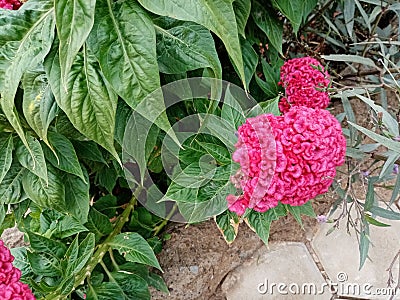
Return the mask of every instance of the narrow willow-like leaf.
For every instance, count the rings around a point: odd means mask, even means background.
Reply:
[[[110,0],[98,0],[96,6],[96,17],[94,26],[89,38],[88,42],[99,62],[104,75],[115,91],[133,108],[134,108],[150,93],[160,87],[157,59],[155,46],[156,44],[156,37],[154,28],[151,20],[144,9],[133,1],[122,1],[114,2]]]
[[[232,2],[232,0],[215,0],[211,1],[203,0],[190,0],[185,2],[185,5],[181,5],[179,1],[169,0],[139,0],[140,4],[148,10],[156,14],[166,16],[185,21],[191,21],[202,25],[215,33],[223,42],[228,52],[238,71],[239,76],[244,86],[245,86],[245,75],[241,50],[238,34],[238,28]]]
[[[42,140],[48,145],[47,134],[48,128],[50,124],[56,116],[58,108],[42,65],[40,65],[32,70],[26,72],[23,77],[22,83],[24,91],[22,107],[23,109],[24,116],[29,125]]]
[[[88,37],[94,23],[95,6],[96,0],[59,0],[55,1],[54,0],[56,25],[59,39],[60,40],[59,51],[62,83],[66,82],[71,68],[76,56]]]
[[[24,131],[21,125],[18,113],[14,105],[14,98],[21,79],[24,73],[29,69],[38,65],[44,58],[50,49],[54,36],[54,26],[55,26],[52,1],[46,0],[42,1],[32,0],[22,6],[21,10],[14,13],[2,13],[0,16],[0,39],[3,43],[0,47],[0,56],[3,61],[4,55],[9,62],[4,73],[4,79],[0,85],[0,92],[2,96],[0,103],[2,109],[9,122],[18,134],[30,153],[33,155],[26,139]]]
[[[88,138],[95,141],[106,149],[119,161],[118,155],[114,147],[114,138],[115,116],[117,101],[117,96],[111,88],[103,76],[97,64],[93,55],[89,53],[86,47],[76,57],[66,82],[68,93],[65,93],[61,84],[61,74],[59,58],[57,51],[58,48],[56,43],[51,52],[45,61],[45,67],[51,87],[58,105],[65,113],[73,125],[77,129]]]

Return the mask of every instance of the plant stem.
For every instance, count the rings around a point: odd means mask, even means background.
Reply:
[[[81,285],[83,285],[86,279],[91,276],[91,274],[96,266],[99,264],[104,265],[102,260],[105,254],[111,249],[109,243],[114,237],[120,233],[123,227],[128,220],[130,215],[134,209],[136,202],[136,198],[132,196],[132,198],[122,213],[117,219],[114,226],[113,230],[108,236],[103,243],[97,246],[98,247],[86,267],[79,272],[75,277],[75,281],[73,289],[74,290]],[[57,300],[66,299],[66,296],[61,296],[54,292],[48,295],[47,295],[45,299]],[[107,273],[108,269],[107,268],[106,272],[108,276],[109,274]]]

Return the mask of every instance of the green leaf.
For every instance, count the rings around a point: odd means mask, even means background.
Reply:
[[[114,147],[114,138],[115,114],[117,103],[117,96],[112,90],[100,71],[93,55],[89,53],[85,47],[76,57],[69,74],[68,79],[65,83],[67,87],[67,94],[61,84],[60,64],[57,49],[56,43],[45,61],[45,67],[51,87],[58,105],[64,111],[75,128],[87,137],[101,145],[107,150],[119,161],[119,158]]]
[[[42,179],[47,183],[48,181],[47,167],[43,151],[40,142],[35,138],[29,134],[26,135],[26,140],[28,144],[28,148],[22,143],[17,144],[16,151],[16,155],[18,160],[22,166],[30,171],[34,174]]]
[[[25,118],[28,124],[43,141],[48,145],[49,145],[47,138],[47,131],[50,124],[56,116],[58,108],[42,65],[40,65],[34,69],[26,72],[23,77],[22,84],[24,91],[22,107]]]
[[[225,96],[221,111],[221,118],[227,121],[232,127],[235,131],[236,131],[239,126],[245,122],[246,117],[244,114],[243,109],[240,105],[239,103],[232,94],[231,89],[231,87],[228,87],[225,92]]]
[[[209,67],[213,70],[215,78],[222,78],[222,68],[215,48],[214,41],[209,30],[202,26],[192,22],[173,21],[165,20],[167,18],[159,18],[155,20],[157,25],[154,25],[157,33],[157,47],[158,63],[160,71],[167,74],[172,74],[183,73],[192,70]]]
[[[22,182],[24,190],[30,199],[34,201],[39,207],[44,208],[52,208],[62,212],[66,212],[65,193],[65,188],[63,182],[56,169],[49,165],[48,172],[48,183],[31,172],[25,172],[25,173],[22,179]]]
[[[344,1],[344,5],[343,12],[345,24],[350,38],[354,37],[353,36],[354,19],[355,15],[355,1]]]
[[[63,182],[65,187],[65,196],[66,210],[78,220],[83,224],[87,222],[88,217],[90,200],[89,191],[90,186],[89,181],[89,177],[85,169],[85,181],[73,175],[68,174],[64,174],[63,178]]]
[[[14,258],[13,262],[13,266],[17,268],[21,271],[23,277],[28,275],[31,271],[31,267],[27,258],[27,251],[26,247],[17,247],[15,248],[11,248],[10,251]]]
[[[103,187],[111,194],[117,182],[118,177],[119,177],[115,169],[110,167],[105,166],[96,174],[97,176],[98,181],[99,185]]]
[[[163,278],[157,274],[153,273],[150,273],[147,279],[148,284],[160,291],[161,291],[169,295],[169,290]]]
[[[15,159],[11,165],[10,169],[8,171],[0,184],[0,205],[4,204],[15,204],[21,201],[22,191],[22,179],[23,175],[26,171]]]
[[[261,5],[258,1],[254,1],[252,6],[252,10],[251,14],[254,21],[259,28],[265,33],[273,47],[281,54],[283,55],[282,49],[283,37],[283,22],[279,20],[274,10],[270,7],[265,8],[265,5]]]
[[[113,228],[108,217],[105,215],[97,211],[95,208],[91,207],[89,213],[88,218],[88,222],[84,224],[88,229],[96,235],[96,239],[109,234],[112,232]]]
[[[28,232],[30,247],[34,250],[38,252],[45,253],[54,256],[58,258],[62,258],[66,252],[67,250],[66,246],[62,243],[52,239],[47,238],[38,234],[32,232]]]
[[[116,213],[116,209],[118,206],[117,202],[117,198],[115,196],[108,194],[96,200],[93,206],[95,209],[104,214],[110,218],[114,217]]]
[[[270,98],[274,98],[278,96],[279,92],[278,81],[279,83],[280,77],[280,66],[282,65],[283,61],[279,59],[274,65],[273,67],[263,59],[261,59],[262,68],[264,77],[265,77],[265,81],[264,81],[257,76],[255,76],[256,81],[259,86],[269,99]]]
[[[349,124],[354,127],[361,132],[377,142],[381,144],[389,149],[399,153],[400,151],[400,143],[392,140],[376,133],[370,130],[358,125],[348,121]]]
[[[260,213],[252,210],[247,216],[245,220],[249,227],[256,232],[256,233],[267,246],[268,244],[269,235],[271,222],[278,219],[281,217],[286,215],[286,210],[284,204],[278,204],[278,206],[274,208],[270,209],[264,213]]]
[[[304,228],[303,225],[301,217],[302,214],[315,218],[316,216],[311,203],[310,201],[309,201],[304,204],[300,206],[294,206],[288,205],[286,206],[288,210],[293,216],[298,223],[299,223],[302,228]]]
[[[275,116],[279,116],[280,114],[279,106],[278,106],[280,98],[280,96],[278,96],[273,99],[258,103],[258,104],[262,109],[264,113],[269,114],[269,113],[275,115]]]
[[[383,123],[387,128],[390,134],[396,137],[399,135],[399,125],[396,119],[385,109],[381,106],[374,103],[374,101],[368,98],[358,94],[354,93],[354,95],[364,102],[374,110],[376,114],[382,114],[382,121]]]
[[[66,253],[67,261],[67,265],[66,274],[71,275],[75,275],[79,273],[90,259],[94,251],[95,245],[95,238],[93,233],[89,233],[83,241],[79,245],[79,235],[76,236],[74,240],[71,244]]]
[[[217,216],[216,215],[215,221],[225,240],[228,244],[232,243],[235,239],[237,235],[238,232],[239,222],[238,216],[234,213],[228,210],[225,211],[225,212]]]
[[[137,233],[132,232],[130,233],[122,233],[114,237],[109,243],[112,248],[116,250],[128,261],[132,262],[136,262],[146,264],[157,268],[162,271],[160,266],[155,256],[153,251],[145,239]]]
[[[45,146],[43,149],[47,159],[53,166],[63,171],[77,176],[85,182],[87,181],[83,174],[79,161],[72,144],[65,136],[56,132],[48,132],[48,139],[53,151]]]
[[[76,56],[88,37],[94,23],[95,6],[96,0],[59,0],[54,1],[56,25],[57,29],[58,37],[60,41],[59,48],[61,74],[62,82],[66,82],[68,78],[68,75],[74,62]]]
[[[179,2],[171,0],[139,0],[141,5],[148,10],[156,14],[186,21],[191,21],[202,25],[215,33],[223,42],[236,68],[244,86],[245,86],[245,75],[240,44],[238,36],[238,28],[232,2],[231,0],[212,0],[214,1],[200,0],[190,1],[182,5]]]
[[[118,284],[114,282],[103,282],[100,286],[95,286],[89,285],[89,289],[87,295],[87,299],[100,300],[126,300],[124,296],[121,293],[121,292],[120,288]]]
[[[156,37],[154,28],[151,20],[145,11],[134,1],[122,1],[114,2],[110,0],[98,0],[96,4],[96,15],[94,27],[89,37],[88,42],[99,62],[104,75],[115,91],[134,109],[148,94],[160,87],[157,59],[155,46],[156,44]]]
[[[137,275],[132,273],[128,273],[120,271],[121,272],[115,272],[111,273],[112,278],[118,285],[120,291],[119,293],[123,295],[125,300],[133,299],[144,300],[150,300],[151,298],[147,283],[144,279]]]
[[[33,272],[39,275],[54,277],[52,276],[62,277],[63,271],[59,260],[55,257],[46,253],[32,253],[28,251],[27,256]]]
[[[73,140],[72,143],[75,149],[78,158],[81,159],[99,162],[106,164],[106,162],[98,146],[95,142],[91,141],[77,141]]]
[[[53,236],[62,239],[78,234],[78,233],[88,231],[88,229],[84,226],[82,224],[79,220],[72,216],[67,215],[63,215],[61,218],[56,220],[56,227],[54,230]]]
[[[357,63],[364,64],[364,65],[377,68],[377,67],[372,59],[357,55],[343,54],[332,54],[330,55],[322,55],[321,57],[326,60],[331,61],[340,61],[352,63]]]
[[[367,222],[363,222],[363,229],[360,233],[359,249],[360,255],[360,259],[359,270],[361,269],[365,262],[367,257],[368,257],[369,245],[370,245],[369,232],[369,226]]]
[[[4,64],[8,65],[1,79],[3,79],[0,83],[0,92],[2,95],[1,107],[6,117],[19,136],[29,152],[33,155],[26,139],[24,131],[21,125],[18,113],[14,104],[14,99],[21,79],[24,73],[31,68],[37,66],[44,58],[50,49],[54,36],[54,29],[53,2],[48,0],[38,1],[33,0],[22,7],[18,12],[12,13],[2,13],[0,16],[0,39],[2,43],[0,47],[0,56],[1,60],[10,60]]]
[[[386,209],[377,206],[373,206],[368,210],[374,215],[376,215],[380,217],[392,220],[400,220],[400,213],[396,212],[392,210]]]
[[[250,82],[256,70],[256,68],[258,61],[258,56],[251,44],[247,40],[242,37],[240,37],[240,41],[242,53],[243,62],[244,66],[245,80],[246,85],[245,86],[247,90],[249,87]],[[238,68],[237,70],[236,65],[233,64],[234,68],[238,74]]]
[[[13,137],[11,133],[8,137],[9,138],[0,139],[0,185],[11,167],[12,162],[13,158],[12,159],[13,143]]]
[[[252,6],[251,1],[247,0],[235,0],[233,3],[233,7],[235,14],[238,29],[238,33],[242,36],[245,37],[245,29],[248,19],[250,15],[251,8]]]
[[[381,222],[377,220],[366,214],[365,217],[366,221],[370,224],[380,227],[390,227],[391,225],[384,223]]]
[[[272,3],[290,20],[294,32],[296,35],[302,23],[307,17],[308,15],[315,6],[317,4],[317,0],[286,0],[284,1],[272,0]]]

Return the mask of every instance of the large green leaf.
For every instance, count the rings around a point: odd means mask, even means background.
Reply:
[[[254,1],[252,7],[252,17],[257,26],[267,35],[268,39],[272,45],[277,51],[283,55],[282,51],[283,27],[283,22],[279,20],[273,9],[269,8],[271,7],[266,8],[257,1]]]
[[[61,74],[62,81],[63,83],[67,81],[70,70],[77,54],[85,42],[92,28],[94,22],[95,6],[96,0],[59,0],[55,1],[54,0],[56,25],[60,43],[59,46],[59,50]]]
[[[114,237],[109,243],[109,244],[113,249],[118,250],[119,253],[124,256],[127,261],[136,262],[146,264],[157,268],[161,271],[161,268],[158,262],[152,249],[144,238],[134,231],[129,233],[122,233]]]
[[[14,204],[20,202],[22,193],[22,177],[26,170],[15,160],[14,160],[11,165],[8,171],[0,184],[0,205],[5,204],[3,203],[10,204]]]
[[[250,88],[249,87],[250,82],[256,70],[256,68],[258,61],[258,56],[257,54],[248,40],[247,40],[242,37],[240,37],[240,41],[242,53],[244,68],[246,89]],[[237,72],[238,72],[237,67],[233,65],[236,71]]]
[[[52,151],[46,147],[43,149],[47,159],[53,166],[65,172],[76,175],[84,181],[87,181],[83,174],[79,161],[74,148],[71,142],[63,135],[56,132],[48,132],[48,139],[53,151]]]
[[[6,69],[5,70],[0,83],[0,92],[2,96],[0,103],[2,109],[9,122],[13,127],[20,137],[30,153],[31,150],[25,136],[24,130],[21,125],[18,113],[14,105],[14,98],[23,74],[32,67],[36,67],[44,58],[50,49],[54,36],[54,29],[53,2],[49,0],[33,0],[25,4],[19,11],[15,12],[3,11],[0,17],[0,39],[2,42],[0,46],[0,61],[2,61],[2,69]],[[9,60],[5,63],[3,60]]]
[[[102,74],[92,54],[89,53],[86,47],[77,55],[70,72],[66,84],[68,92],[66,93],[61,84],[61,74],[59,58],[57,52],[58,47],[54,47],[45,61],[45,68],[48,75],[49,81],[56,100],[61,109],[65,112],[69,119],[76,129],[105,148],[119,161],[119,157],[114,148],[114,138],[115,114],[117,103],[117,96],[112,90]]]
[[[26,72],[23,77],[22,84],[24,90],[23,101],[22,105],[24,116],[29,125],[46,144],[49,144],[47,138],[47,131],[50,124],[56,116],[58,108],[53,95],[42,65],[40,65],[34,69]]]
[[[52,208],[62,212],[66,212],[65,195],[65,188],[62,179],[55,168],[50,165],[48,167],[48,183],[31,172],[26,172],[23,177],[22,181],[24,190],[30,199],[34,201],[37,205],[43,208]]]
[[[183,73],[191,70],[208,67],[212,69],[216,78],[222,78],[222,70],[211,34],[206,28],[193,22],[171,21],[171,19],[166,20],[166,17],[161,17],[155,20],[156,24],[155,27],[157,35],[157,50],[159,67],[161,72],[168,74],[172,74]]]
[[[302,23],[307,17],[317,3],[317,0],[272,0],[272,2],[290,21],[292,25],[294,31],[296,35]]]
[[[62,266],[61,268],[60,262],[57,258],[46,253],[32,253],[28,251],[27,254],[28,260],[33,272],[39,275],[48,276],[52,277],[53,276],[57,276],[61,277],[63,273]]]
[[[18,160],[22,166],[26,168],[46,182],[47,182],[47,167],[43,151],[40,142],[35,138],[27,133],[26,138],[30,151],[30,153],[23,143],[21,142],[17,145],[16,150],[16,155]]]
[[[229,54],[237,69],[243,84],[245,87],[245,75],[241,50],[238,34],[238,28],[232,2],[232,0],[215,0],[211,1],[205,0],[187,0],[183,6],[179,1],[173,0],[138,0],[143,7],[152,12],[159,15],[168,16],[179,20],[190,21],[200,24],[212,31],[222,40]]]
[[[1,138],[0,141],[0,185],[10,168],[12,163],[13,140],[13,137],[11,133],[7,138]]]
[[[156,44],[156,37],[154,28],[151,20],[143,9],[133,1],[122,1],[114,2],[110,0],[98,0],[96,6],[96,17],[94,26],[88,40],[90,47],[93,51],[99,62],[104,75],[115,91],[133,108],[134,108],[150,93],[160,87],[157,59],[155,46]]]

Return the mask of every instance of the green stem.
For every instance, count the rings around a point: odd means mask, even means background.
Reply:
[[[112,262],[113,266],[115,270],[115,271],[119,271],[120,269],[118,265],[115,260],[113,253],[113,251],[110,247],[108,251],[109,252],[110,258]]]
[[[173,215],[174,215],[177,209],[177,204],[175,204],[168,215],[162,222],[161,224],[157,226],[153,229],[154,231],[154,236],[158,235],[159,233],[165,226]]]
[[[84,269],[81,270],[76,276],[73,290],[74,290],[81,285],[83,285],[86,279],[90,276],[97,264],[104,264],[102,260],[104,256],[110,248],[109,243],[116,235],[120,234],[123,227],[128,220],[130,215],[134,209],[136,202],[136,198],[132,196],[132,198],[124,210],[115,223],[113,230],[102,244],[98,245],[97,248],[89,262]],[[45,299],[58,300],[65,299],[65,296],[60,296],[55,292],[47,295]]]

